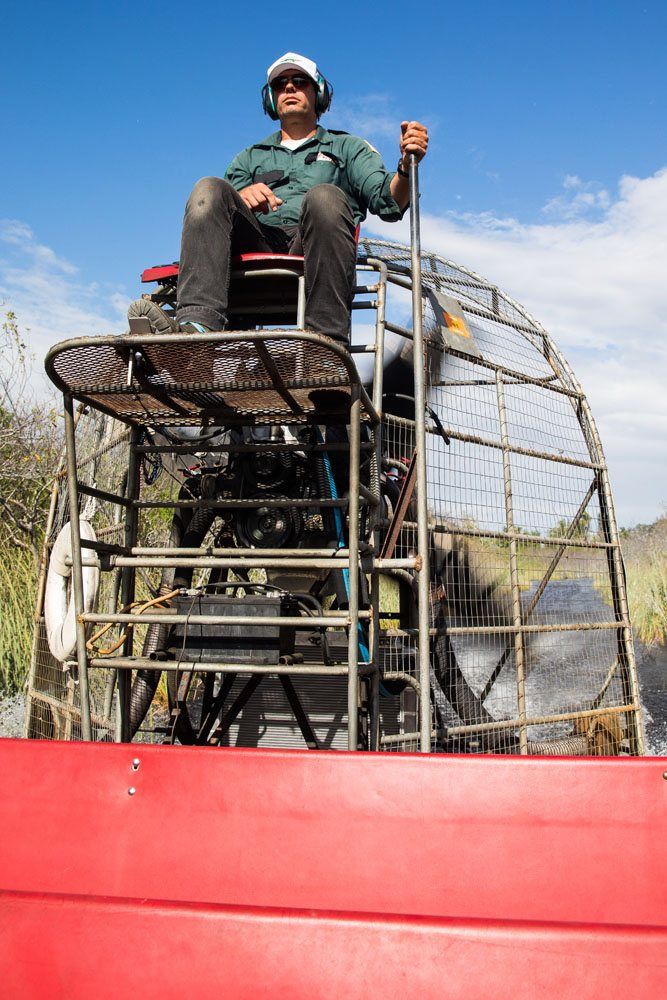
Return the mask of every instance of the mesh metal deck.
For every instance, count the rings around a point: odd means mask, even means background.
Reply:
[[[49,376],[60,389],[128,424],[199,425],[206,420],[237,424],[288,421],[302,423],[315,415],[326,416],[339,414],[359,376],[346,350],[327,338],[306,332],[276,331],[269,336],[250,331],[245,333],[180,335],[124,335],[113,337],[86,338],[57,345],[47,354],[46,365]]]

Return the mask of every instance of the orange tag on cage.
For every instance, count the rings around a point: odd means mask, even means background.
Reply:
[[[476,341],[475,318],[465,314],[461,303],[453,297],[442,291],[431,288],[427,288],[425,293],[432,311],[432,327],[429,327],[433,336],[439,336],[445,351],[450,350],[474,357],[481,357],[481,351]],[[427,327],[430,319],[427,314]]]
[[[458,334],[467,338],[470,338],[470,333],[463,319],[453,315],[443,309],[443,316],[448,329]]]

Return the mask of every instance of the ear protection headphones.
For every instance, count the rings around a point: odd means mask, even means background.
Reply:
[[[318,118],[328,110],[332,102],[333,96],[333,87],[323,76],[318,75],[317,83],[314,81],[316,89],[315,111]],[[268,83],[263,86],[261,93],[263,111],[273,120],[278,120],[278,114],[276,109],[274,93],[271,87]]]

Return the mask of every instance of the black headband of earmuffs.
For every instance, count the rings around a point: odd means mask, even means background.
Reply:
[[[328,110],[331,104],[333,97],[333,87],[323,76],[319,75],[317,82],[313,81],[316,87],[316,92],[315,111],[318,118]],[[261,93],[263,111],[274,121],[278,119],[272,87],[268,83],[263,86]]]

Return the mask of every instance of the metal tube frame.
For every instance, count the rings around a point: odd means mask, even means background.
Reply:
[[[418,580],[418,616],[419,638],[418,642],[420,693],[420,751],[425,754],[431,750],[430,646],[429,634],[430,622],[430,587],[426,441],[426,429],[425,354],[423,336],[423,315],[419,203],[418,165],[415,157],[411,154],[409,169],[412,296],[414,359],[415,436],[417,471],[418,544],[417,549],[421,563]]]
[[[76,620],[76,659],[78,671],[81,718],[81,734],[84,741],[92,740],[91,716],[85,626],[81,618],[84,608],[82,551],[81,544],[75,436],[75,421],[72,395],[66,393],[63,398],[66,451],[66,459],[70,522],[72,561],[72,589]]]
[[[145,657],[130,656],[110,657],[97,657],[91,656],[89,661],[92,668],[107,668],[112,664],[119,671],[119,676],[128,675],[136,669],[160,670],[179,674],[188,672],[215,673],[229,673],[280,674],[314,676],[349,676],[351,672],[348,665],[344,663],[331,665],[317,664],[274,664],[228,663],[220,661],[192,660],[155,660]],[[357,664],[355,672],[357,677],[368,675],[371,671],[369,664]],[[350,749],[358,749],[356,745]]]
[[[128,550],[137,544],[138,511],[133,502],[139,495],[140,487],[140,457],[136,449],[141,436],[140,431],[133,426],[130,433],[126,495],[130,505],[127,510],[125,524],[125,545]],[[118,712],[116,720],[116,742],[128,742],[130,738],[129,720],[130,710],[131,674],[121,670],[117,677]],[[123,607],[130,605],[135,596],[135,567],[131,564],[122,567],[121,571],[120,600]],[[133,630],[130,626],[127,630],[123,648],[123,657],[132,656],[133,640]]]
[[[373,429],[373,442],[375,446],[372,461],[372,487],[378,502],[372,512],[371,535],[375,559],[372,566],[370,592],[371,618],[369,632],[369,654],[373,671],[370,680],[369,729],[369,746],[371,750],[380,750],[380,658],[380,569],[376,562],[380,549],[380,531],[382,516],[382,507],[380,501],[380,474],[382,462],[382,414],[387,275],[388,271],[386,263],[370,257],[367,265],[379,271],[379,279],[375,289],[377,296],[376,303],[375,350],[372,397],[373,406],[380,417],[380,424]]]
[[[519,579],[517,542],[514,536],[514,519],[510,451],[503,381],[501,373],[496,371],[496,384],[501,440],[503,444],[502,452],[506,524],[509,536],[510,583],[511,589],[513,625],[515,629],[514,638],[515,666],[517,689],[520,753],[528,754],[528,738],[526,722],[526,699],[524,649],[522,626],[521,592]]]
[[[109,566],[144,568],[168,566],[201,568],[224,567],[235,569],[241,568],[250,569],[301,569],[305,568],[322,569],[346,568],[359,564],[359,557],[355,562],[352,556],[346,559],[324,558],[292,558],[288,556],[281,559],[200,557],[173,557],[161,556],[153,558],[146,556],[122,556],[110,555]],[[419,556],[413,557],[372,560],[372,554],[368,553],[363,556],[362,561],[370,569],[374,564],[379,568],[393,567],[400,569],[419,569],[422,564]],[[357,498],[357,511],[360,503]]]
[[[348,610],[350,621],[348,637],[348,750],[356,750],[358,745],[359,657],[359,518],[360,512],[359,495],[360,465],[360,435],[361,401],[358,388],[354,386],[351,399],[349,433],[350,441],[349,464],[349,504],[348,511],[349,583]]]

